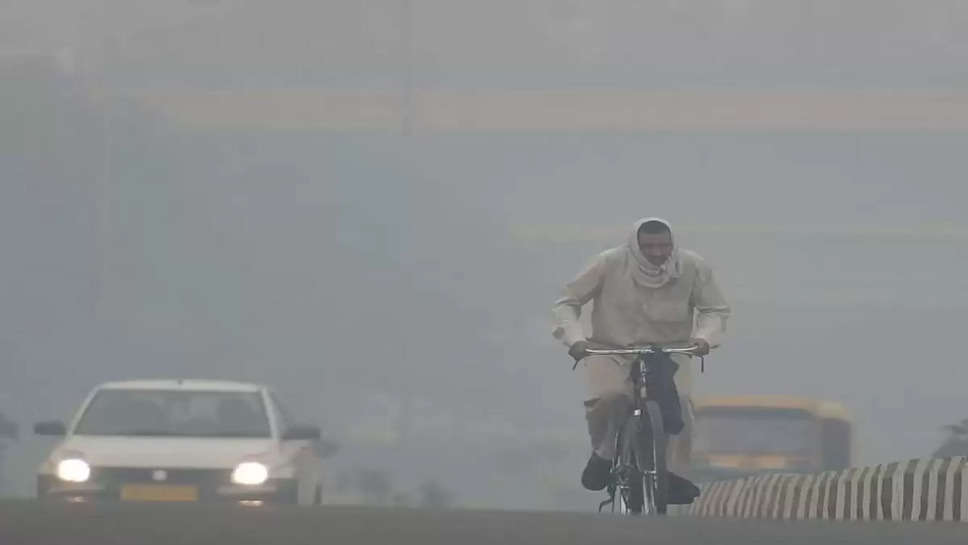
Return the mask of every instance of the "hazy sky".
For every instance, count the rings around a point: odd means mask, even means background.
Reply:
[[[698,383],[702,392],[800,394],[842,400],[856,416],[861,463],[928,454],[940,440],[939,426],[968,416],[959,341],[968,304],[968,225],[962,210],[967,195],[962,168],[968,133],[957,126],[934,131],[922,105],[964,119],[968,8],[963,2],[732,0],[696,2],[468,2],[413,0],[408,43],[402,2],[95,1],[5,1],[0,8],[3,120],[0,158],[0,409],[27,429],[35,419],[68,417],[86,391],[100,381],[141,376],[204,376],[269,382],[303,414],[347,446],[333,462],[337,472],[372,466],[392,470],[401,490],[437,476],[467,505],[580,508],[591,501],[576,485],[586,451],[579,379],[550,335],[549,310],[557,291],[596,252],[625,240],[625,228],[640,216],[661,215],[680,227],[682,243],[708,257],[736,311],[729,339]],[[735,88],[796,106],[794,91],[821,90],[834,102],[854,90],[913,98],[918,107],[892,130],[859,130],[826,121],[813,130],[776,121],[766,109],[761,127],[587,129],[588,111],[564,108],[541,114],[559,122],[526,129],[460,127],[401,136],[393,109],[388,127],[272,124],[291,104],[266,102],[259,89],[301,90],[311,103],[319,93],[402,92],[409,61],[416,90],[448,90],[472,97],[503,89],[586,93],[588,108],[614,116],[617,106],[595,103],[596,90],[636,92],[685,89],[711,97],[708,113],[734,103],[714,98]],[[257,123],[198,126],[144,97],[173,91],[230,92],[261,99]],[[48,443],[26,435],[8,451],[5,492],[31,493],[33,469]],[[23,52],[58,53],[73,76],[51,82],[14,68]],[[359,112],[350,103],[325,112],[353,122]],[[940,102],[911,92],[924,89],[954,99]],[[890,107],[874,106],[865,115],[898,116]],[[689,116],[682,104],[668,115]]]

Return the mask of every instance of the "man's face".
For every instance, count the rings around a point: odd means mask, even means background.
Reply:
[[[638,238],[639,247],[642,253],[650,263],[656,266],[662,266],[669,258],[673,250],[673,245],[671,233],[667,232],[653,234],[645,233],[639,233]]]

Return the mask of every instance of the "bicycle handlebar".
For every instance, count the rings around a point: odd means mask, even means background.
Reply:
[[[698,349],[698,346],[683,347],[675,348],[664,348],[650,345],[648,346],[613,349],[598,349],[590,348],[586,349],[586,353],[590,355],[640,355],[656,353],[660,352],[668,354],[683,354],[695,356],[694,352]]]

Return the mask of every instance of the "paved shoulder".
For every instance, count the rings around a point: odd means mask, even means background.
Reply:
[[[571,544],[588,545],[592,543],[678,545],[717,543],[721,545],[775,544],[814,545],[818,542],[881,545],[917,543],[921,545],[965,543],[965,525],[955,524],[836,523],[816,521],[789,523],[770,521],[701,519],[629,519],[620,517],[574,514],[482,511],[452,511],[442,512],[396,509],[328,508],[241,508],[176,505],[48,505],[31,502],[1,502],[0,507],[0,541],[3,545],[72,543],[82,545],[206,543],[232,545],[260,544],[395,545]]]

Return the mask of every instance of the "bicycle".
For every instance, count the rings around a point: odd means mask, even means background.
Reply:
[[[619,497],[618,508],[622,514],[665,515],[667,511],[669,478],[666,463],[666,447],[668,438],[664,430],[662,415],[658,402],[649,392],[650,365],[656,364],[661,365],[664,361],[651,362],[647,356],[658,353],[695,355],[696,346],[681,348],[666,348],[656,345],[616,349],[587,349],[587,355],[615,355],[636,356],[631,366],[630,377],[633,384],[631,412],[621,427],[616,439],[616,448],[607,489],[608,498],[599,505],[599,513],[606,505],[611,505],[613,513],[616,508],[616,493]]]

